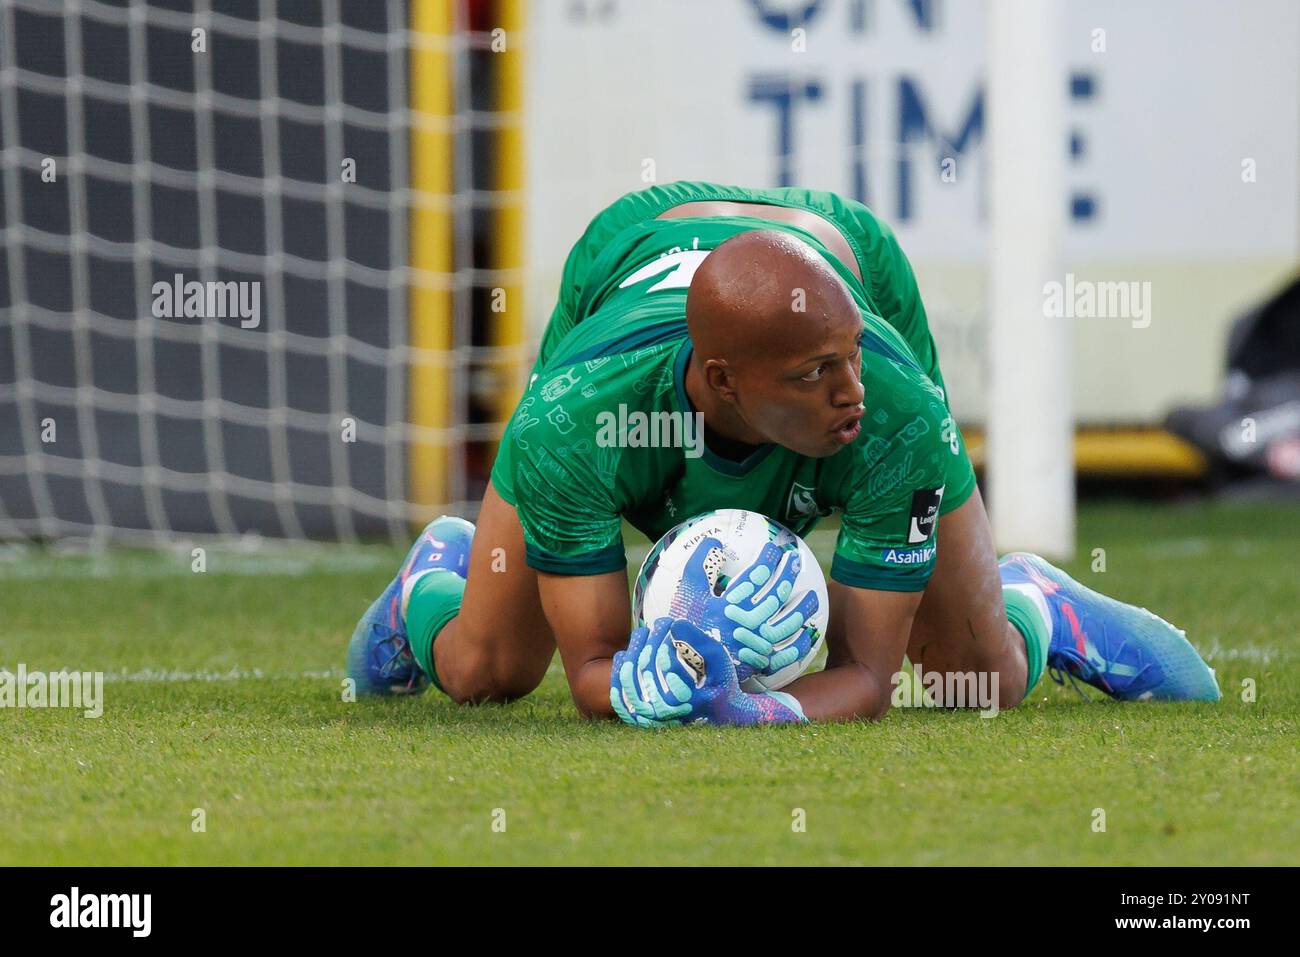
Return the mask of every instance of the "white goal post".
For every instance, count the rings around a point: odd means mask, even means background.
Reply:
[[[995,538],[1001,550],[1026,549],[1053,558],[1072,558],[1075,545],[1072,373],[1068,320],[1044,315],[1044,284],[1060,280],[1066,215],[1065,164],[1066,125],[1064,121],[1068,73],[1063,54],[1063,20],[1060,0],[994,0],[990,3],[988,73],[990,188],[988,467],[989,506]]]

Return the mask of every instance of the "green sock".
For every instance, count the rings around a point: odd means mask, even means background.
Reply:
[[[1026,697],[1039,680],[1045,668],[1052,628],[1046,601],[1040,593],[1029,591],[1035,587],[1031,585],[1003,585],[1003,594],[1008,620],[1022,635],[1026,643],[1027,659],[1027,683],[1025,693]]]
[[[459,612],[466,582],[460,575],[445,569],[426,573],[415,582],[407,603],[404,617],[408,637],[414,657],[431,681],[440,691],[444,690],[437,676],[433,661],[433,643],[439,631]]]

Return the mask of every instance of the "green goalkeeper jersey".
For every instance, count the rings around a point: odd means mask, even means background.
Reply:
[[[760,511],[805,536],[821,517],[839,509],[843,516],[830,574],[835,580],[856,587],[902,591],[922,590],[933,569],[939,512],[948,476],[970,468],[944,397],[899,331],[875,313],[865,287],[810,233],[785,223],[749,218],[712,217],[643,221],[623,229],[606,242],[580,278],[562,339],[549,343],[503,437],[492,477],[497,492],[515,507],[524,531],[528,565],[547,572],[578,575],[610,572],[626,566],[620,523],[625,519],[653,541],[689,517],[720,507]],[[861,373],[866,393],[861,433],[854,442],[829,457],[812,458],[772,444],[757,447],[742,461],[721,457],[705,445],[683,383],[691,352],[684,306],[691,275],[708,252],[739,232],[758,228],[786,230],[821,252],[845,282],[862,312]]]

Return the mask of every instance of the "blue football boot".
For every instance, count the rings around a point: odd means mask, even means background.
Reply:
[[[436,569],[447,570],[466,578],[471,544],[475,529],[468,521],[453,516],[441,516],[427,526],[410,549],[396,577],[373,603],[358,623],[348,645],[346,674],[355,681],[357,694],[419,694],[428,685],[428,678],[413,657],[407,637],[402,611],[408,588],[421,573]]]
[[[1003,584],[1032,583],[1044,594],[1053,619],[1047,666],[1053,680],[1063,685],[1067,677],[1088,683],[1118,700],[1219,700],[1220,693],[1213,670],[1202,659],[1181,630],[1143,608],[1123,603],[1091,590],[1034,554],[1012,553],[999,562]]]

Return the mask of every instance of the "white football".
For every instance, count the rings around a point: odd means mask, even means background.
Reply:
[[[810,589],[818,595],[818,609],[800,631],[776,646],[778,650],[797,641],[802,633],[811,632],[813,640],[806,655],[773,673],[756,673],[741,684],[746,692],[774,691],[792,682],[811,665],[823,643],[830,611],[825,577],[810,547],[799,537],[774,520],[756,512],[738,509],[721,509],[697,515],[667,532],[649,551],[638,572],[633,592],[632,612],[636,626],[648,625],[663,616],[683,617],[674,612],[673,602],[685,568],[700,541],[712,536],[722,543],[721,564],[712,568],[715,594],[721,594],[727,585],[756,561],[768,541],[800,556],[801,567],[787,602],[770,619],[779,620],[792,610]]]

